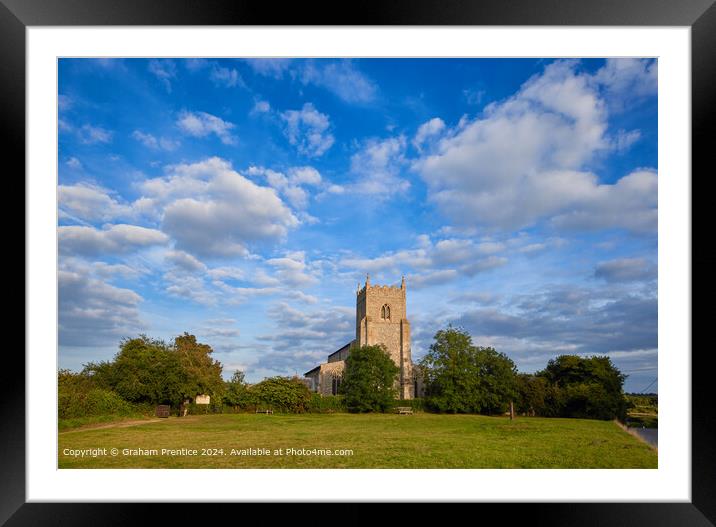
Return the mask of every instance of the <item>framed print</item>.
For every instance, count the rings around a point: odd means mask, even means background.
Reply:
[[[692,175],[706,169],[706,134],[713,97],[716,10],[710,1],[606,6],[583,2],[496,3],[370,2],[348,18],[315,5],[276,10],[251,2],[123,4],[1,0],[3,116],[11,152],[24,168],[26,196],[26,357],[5,371],[2,517],[10,525],[91,522],[123,524],[144,514],[146,503],[478,502],[553,524],[714,524],[714,412],[708,404],[706,356],[692,341],[692,225]],[[707,243],[695,261],[713,262]]]

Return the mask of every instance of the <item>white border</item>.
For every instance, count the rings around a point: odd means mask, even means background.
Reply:
[[[111,27],[107,28],[31,27],[27,29],[27,266],[27,497],[28,501],[252,501],[439,500],[455,501],[691,501],[690,380],[691,358],[690,319],[690,146],[690,28],[492,27],[425,28],[406,27],[360,28]],[[56,287],[56,58],[60,56],[494,56],[565,57],[646,56],[659,58],[659,340],[660,413],[659,468],[655,470],[326,470],[56,470],[56,388]]]

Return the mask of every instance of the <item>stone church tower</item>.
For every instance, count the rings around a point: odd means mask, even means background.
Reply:
[[[406,305],[406,290],[404,277],[399,287],[371,285],[369,277],[366,277],[365,286],[357,291],[356,310],[356,341],[358,346],[383,344],[396,365],[400,368],[399,381],[399,398],[404,399],[411,399],[414,395],[414,383],[413,379],[410,340],[410,325],[407,318]]]
[[[341,381],[346,359],[353,347],[383,344],[388,353],[400,370],[397,382],[398,394],[399,399],[413,399],[416,395],[417,380],[414,375],[411,355],[410,326],[407,318],[406,301],[406,287],[404,277],[399,286],[370,285],[370,277],[366,277],[365,285],[356,291],[356,338],[328,356],[327,362],[323,363],[304,374],[313,390],[325,395],[336,394]]]

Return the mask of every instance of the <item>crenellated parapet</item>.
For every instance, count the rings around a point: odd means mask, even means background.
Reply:
[[[403,277],[399,286],[385,285],[371,285],[370,282],[369,275],[367,275],[365,284],[362,287],[359,285],[356,292],[358,299],[365,298],[367,290],[381,295],[393,295],[397,297],[400,295],[405,295],[406,286],[405,285],[405,278]]]

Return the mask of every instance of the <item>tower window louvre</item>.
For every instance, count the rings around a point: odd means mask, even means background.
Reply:
[[[390,319],[390,309],[389,305],[386,304],[382,306],[381,311],[381,318],[384,319]]]

